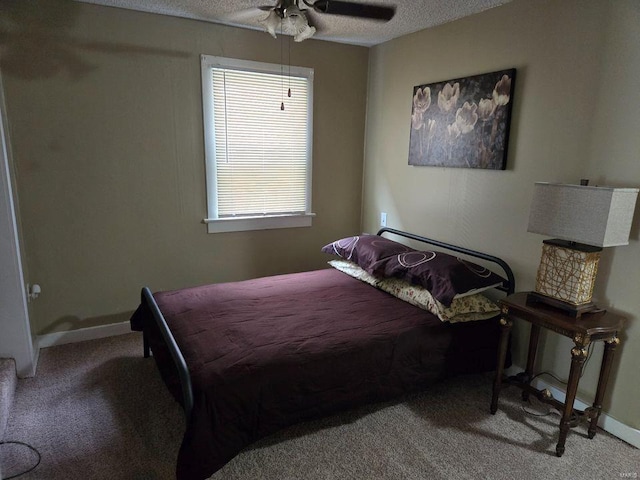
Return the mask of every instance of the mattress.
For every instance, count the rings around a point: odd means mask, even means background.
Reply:
[[[178,479],[204,479],[219,469],[249,444],[286,426],[367,403],[385,400],[422,389],[448,375],[494,369],[499,334],[497,319],[461,324],[443,323],[433,315],[336,270],[322,270],[156,293],[154,297],[187,363],[193,387],[194,405],[178,456],[177,475]],[[150,345],[164,381],[177,400],[181,401],[180,387],[170,358],[147,306],[142,304],[132,318],[132,329],[147,329]]]

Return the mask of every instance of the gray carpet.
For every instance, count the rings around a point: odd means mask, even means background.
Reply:
[[[13,403],[17,381],[15,363],[13,359],[0,359],[0,440],[3,440],[5,429],[7,424],[11,406]]]
[[[569,434],[566,453],[561,459],[554,456],[559,416],[554,413],[546,416],[534,416],[524,412],[516,388],[503,391],[499,412],[494,417],[488,413],[492,377],[481,375],[455,378],[436,384],[427,392],[406,397],[396,402],[366,406],[340,415],[291,427],[248,448],[213,476],[214,480],[444,479],[533,479],[570,478],[593,479],[636,478],[640,475],[640,451],[600,430],[593,440],[586,438],[586,426],[582,425]],[[48,348],[42,351],[36,378],[19,381],[5,439],[26,442],[38,449],[42,456],[40,466],[19,479],[73,480],[78,479],[172,479],[177,450],[182,436],[182,413],[162,384],[153,361],[141,358],[141,339],[138,333],[81,343]],[[4,478],[28,469],[37,457],[25,447],[4,445],[0,449]],[[535,413],[547,413],[547,406],[534,404],[526,408]]]

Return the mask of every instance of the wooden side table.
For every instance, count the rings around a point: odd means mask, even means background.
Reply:
[[[569,428],[574,426],[582,419],[589,418],[588,438],[594,438],[610,371],[614,352],[620,341],[617,335],[626,319],[618,315],[604,311],[583,314],[579,319],[529,297],[527,292],[520,292],[500,300],[502,316],[500,321],[501,329],[497,368],[490,411],[493,415],[497,411],[499,394],[503,384],[514,385],[522,389],[522,398],[526,401],[531,393],[541,401],[551,405],[562,413],[559,437],[555,453],[559,457],[565,452],[565,443]],[[546,328],[572,339],[575,345],[571,351],[571,366],[564,403],[554,399],[548,390],[540,390],[530,386],[539,338],[540,328]],[[583,365],[587,356],[587,347],[592,341],[605,341],[605,346],[597,389],[593,405],[583,411],[575,410],[573,406]],[[509,335],[515,317],[531,323],[531,329],[527,362],[525,371],[512,377],[503,378],[505,360]]]

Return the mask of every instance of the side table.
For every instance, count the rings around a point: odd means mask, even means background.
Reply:
[[[569,428],[574,426],[583,418],[589,419],[588,438],[594,438],[615,349],[620,343],[618,336],[625,319],[618,315],[604,311],[583,314],[579,319],[569,315],[560,310],[536,301],[525,292],[518,292],[499,301],[501,308],[501,335],[498,353],[498,361],[490,411],[493,415],[497,410],[500,391],[503,384],[514,385],[522,389],[522,398],[526,401],[531,393],[541,401],[551,405],[561,412],[560,431],[556,451],[558,458],[565,452],[565,443]],[[564,403],[554,399],[548,390],[539,390],[530,385],[532,378],[538,343],[541,328],[545,328],[572,339],[575,345],[571,350],[571,366]],[[587,356],[587,346],[594,341],[605,341],[605,347],[593,406],[581,411],[573,408],[575,398],[582,369]],[[504,368],[509,335],[514,317],[531,323],[527,362],[525,371],[511,377],[503,378]]]

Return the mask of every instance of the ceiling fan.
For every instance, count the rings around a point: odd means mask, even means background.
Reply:
[[[316,32],[316,22],[308,18],[308,14],[325,14],[346,16],[379,21],[390,21],[395,14],[396,8],[392,6],[358,2],[331,0],[277,0],[276,4],[257,7],[261,11],[268,12],[268,16],[260,21],[267,31],[275,38],[278,30],[282,33],[292,35],[295,41],[299,42],[309,38]]]

